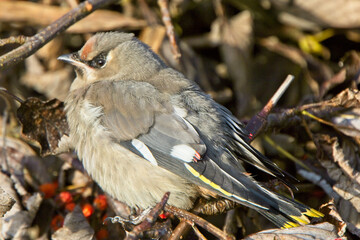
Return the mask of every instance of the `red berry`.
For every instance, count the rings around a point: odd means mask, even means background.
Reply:
[[[97,209],[102,210],[100,211],[106,210],[107,206],[107,203],[106,196],[102,194],[100,195],[98,195],[94,200],[94,204]]]
[[[94,209],[92,205],[88,203],[84,205],[82,209],[82,211],[85,217],[89,217],[94,213]]]
[[[64,191],[60,193],[59,196],[61,202],[66,204],[67,203],[71,203],[73,200],[73,198],[70,192],[66,191]]]
[[[40,185],[39,190],[44,193],[44,197],[46,198],[50,198],[54,196],[58,187],[58,183],[54,182],[56,183],[47,183]]]
[[[55,231],[61,227],[62,227],[64,222],[64,218],[63,216],[58,214],[59,215],[55,215],[52,219],[51,222],[51,226],[54,231]]]

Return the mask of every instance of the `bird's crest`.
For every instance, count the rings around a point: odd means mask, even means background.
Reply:
[[[93,48],[95,44],[95,40],[97,40],[93,37],[89,39],[83,47],[82,49],[81,56],[80,56],[82,60],[87,60],[88,56],[89,53],[92,52]]]

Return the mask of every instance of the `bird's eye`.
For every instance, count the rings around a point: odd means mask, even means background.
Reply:
[[[96,56],[94,59],[89,62],[89,65],[94,68],[101,68],[105,65],[106,61],[105,55],[103,54],[99,54],[101,55]]]

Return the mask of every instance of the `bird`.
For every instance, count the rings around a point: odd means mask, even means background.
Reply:
[[[291,186],[286,173],[270,160],[250,145],[247,140],[249,134],[242,123],[227,109],[216,102],[193,81],[189,80],[181,73],[165,64],[162,59],[132,33],[116,32],[101,32],[91,36],[79,51],[61,56],[58,59],[70,64],[74,67],[76,75],[65,101],[65,109],[70,131],[70,139],[85,169],[105,192],[134,209],[148,209],[154,206],[166,192],[170,192],[169,205],[188,210],[192,208],[196,199],[200,196],[211,198],[223,197],[256,210],[276,225],[283,228],[294,227],[310,223],[309,217],[320,218],[323,214],[312,208],[267,189],[258,182],[245,170],[244,163],[249,164]]]

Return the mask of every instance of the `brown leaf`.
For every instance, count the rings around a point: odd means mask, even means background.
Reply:
[[[87,239],[85,240],[91,239],[95,239],[94,236],[94,231],[89,224],[84,216],[80,207],[76,206],[73,212],[67,214],[64,221],[64,226],[56,231],[52,236],[52,239],[56,240],[60,240],[65,239],[63,240],[72,239]]]
[[[341,106],[346,108],[359,107],[360,107],[360,93],[358,90],[354,89],[348,89],[350,88],[346,89],[340,93],[335,97],[328,102],[331,103],[335,106]]]
[[[24,1],[20,2],[12,1],[0,1],[0,21],[5,22],[9,22],[16,23],[14,22],[26,23],[29,25],[35,25],[46,26],[53,22],[68,12],[71,9],[64,7],[50,6],[46,4],[41,4]],[[103,31],[125,28],[140,28],[145,26],[145,21],[126,16],[116,11],[102,10],[98,10],[82,20],[67,29],[68,32],[75,33],[85,33]]]
[[[0,216],[3,217],[6,212],[10,210],[15,203],[15,200],[0,187]]]
[[[318,147],[318,154],[321,161],[331,161],[338,164],[338,165],[343,172],[345,174],[354,182],[360,186],[360,173],[356,167],[360,166],[360,162],[359,147],[358,146],[349,141],[343,140],[341,146],[337,137],[331,138],[327,135],[315,135],[315,142]]]
[[[24,172],[24,160],[37,156],[35,152],[29,145],[22,141],[18,139],[10,137],[6,137],[4,140],[4,138],[0,138],[0,149],[2,153],[2,157],[6,158],[6,161],[9,167],[18,178],[23,178]],[[6,169],[5,161],[2,161],[1,166],[4,169]],[[23,179],[20,180],[23,181]]]
[[[345,1],[341,0],[314,0],[308,1],[296,0],[292,1],[284,0],[270,0],[283,13],[279,15],[280,21],[286,22],[287,24],[294,25],[297,27],[305,29],[313,29],[318,26],[322,27],[343,28],[355,28],[360,27],[360,17],[358,13],[360,10],[360,2],[357,0],[349,0]]]
[[[56,99],[51,100],[44,102],[37,98],[29,98],[21,104],[17,111],[17,115],[19,120],[23,126],[23,134],[30,139],[39,142],[41,146],[41,155],[47,155],[56,153],[57,148],[60,141],[63,136],[69,136],[69,129],[64,109],[64,103]]]
[[[332,118],[331,120],[334,124],[336,129],[348,136],[360,139],[360,106],[359,108],[355,108],[338,115]]]
[[[346,230],[347,225],[341,217],[337,210],[333,200],[328,201],[330,202],[324,204],[320,206],[320,211],[325,214],[324,221],[331,223],[336,226],[338,235],[341,236],[343,236]]]
[[[25,210],[19,209],[16,211],[11,211],[11,214],[7,214],[3,222],[2,229],[1,229],[4,234],[5,238],[18,239],[28,239],[30,234],[28,230],[32,223],[37,213],[42,201],[42,196],[38,193],[34,193],[26,202]]]
[[[336,230],[335,226],[329,223],[320,223],[322,224],[311,225],[307,225],[299,227],[284,229],[272,229],[259,232],[251,235],[245,238],[244,240],[275,240],[273,239],[280,240],[315,240],[313,239],[322,240],[334,239],[339,237]],[[342,238],[345,239],[347,238]]]
[[[360,158],[358,146],[351,142],[343,140],[341,144],[336,137],[331,138],[327,135],[314,135],[314,142],[316,143],[318,150],[318,158],[321,164],[327,171],[328,176],[335,182],[332,186],[334,200],[340,215],[346,222],[352,223],[355,227],[360,228],[360,174],[359,169],[360,163]]]
[[[348,110],[344,112],[333,117],[331,120],[334,124],[334,128],[346,135],[352,137],[359,139],[360,137],[360,92],[355,89],[346,89],[340,93],[335,97],[328,102],[330,107],[332,106],[336,107],[341,106]]]

